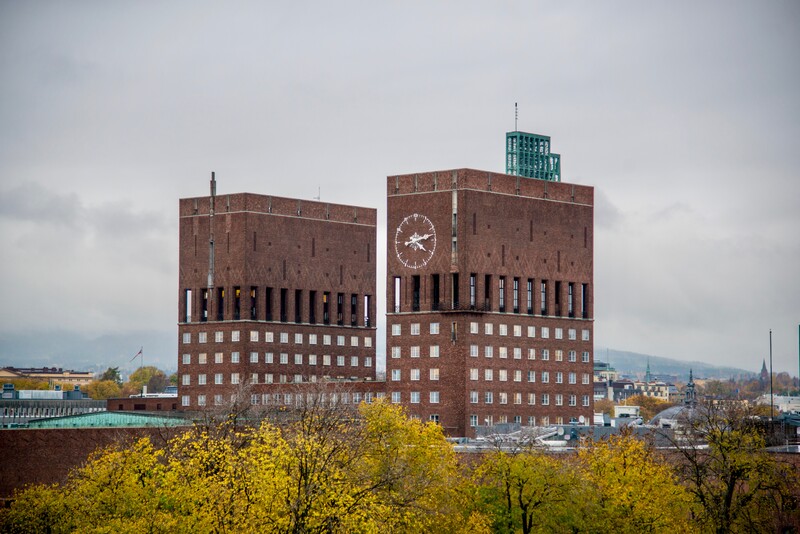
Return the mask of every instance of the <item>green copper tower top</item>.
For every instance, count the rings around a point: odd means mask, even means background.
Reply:
[[[561,182],[561,168],[560,155],[550,152],[550,137],[541,135],[517,131],[506,132],[506,174],[557,182]]]

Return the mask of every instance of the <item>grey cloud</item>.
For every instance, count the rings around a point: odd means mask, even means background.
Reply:
[[[63,195],[54,192],[37,183],[25,183],[0,192],[0,217],[16,220],[39,222],[61,225],[73,226],[77,225],[83,214],[83,209],[76,194]]]

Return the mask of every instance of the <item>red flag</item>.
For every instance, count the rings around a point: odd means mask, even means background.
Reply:
[[[143,347],[141,347],[139,351],[134,356],[130,361],[132,361],[137,357],[143,354]]]

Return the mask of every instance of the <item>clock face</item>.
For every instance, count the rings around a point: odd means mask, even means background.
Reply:
[[[395,249],[398,260],[406,267],[416,269],[423,267],[429,262],[434,253],[436,246],[436,235],[434,225],[426,216],[415,213],[404,218],[397,228],[395,238]]]

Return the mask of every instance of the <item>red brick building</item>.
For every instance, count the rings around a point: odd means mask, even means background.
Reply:
[[[476,426],[516,423],[524,425],[548,425],[592,418],[593,330],[593,187],[466,169],[388,177],[387,266],[387,395],[406,406],[412,416],[438,421],[450,435],[474,435]]]
[[[291,385],[320,382],[327,378],[355,384],[354,390],[365,393],[375,390],[375,373],[376,209],[242,193],[216,196],[213,175],[210,196],[180,199],[179,302],[179,406],[189,411],[226,403],[234,394],[246,392],[253,404],[284,402]]]

